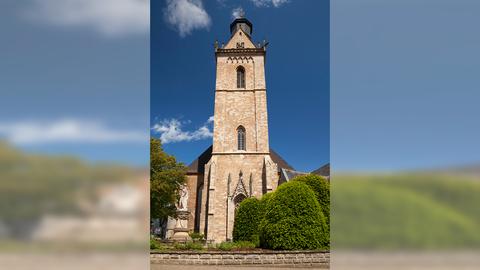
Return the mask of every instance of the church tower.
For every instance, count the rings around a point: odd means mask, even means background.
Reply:
[[[205,166],[205,184],[203,191],[206,196],[202,198],[205,209],[200,218],[200,231],[205,232],[207,239],[220,242],[232,239],[235,210],[239,203],[247,197],[260,197],[264,194],[275,189],[278,184],[278,171],[277,164],[271,159],[268,134],[267,97],[265,75],[265,68],[266,44],[255,44],[252,40],[253,27],[250,21],[242,17],[234,20],[230,26],[231,37],[227,44],[220,46],[215,42],[216,74],[213,143],[211,158]]]

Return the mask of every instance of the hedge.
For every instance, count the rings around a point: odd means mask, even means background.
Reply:
[[[325,218],[326,218],[326,222],[329,226],[330,214],[330,191],[329,184],[326,179],[320,176],[312,174],[305,175],[299,176],[294,178],[293,181],[300,181],[306,183],[315,193],[317,200],[320,205]]]
[[[308,185],[301,181],[292,181],[284,184],[280,185],[273,195],[270,195],[266,203],[265,215],[261,222],[259,227],[260,235],[260,244],[263,248],[284,250],[307,249],[311,250],[318,249],[326,249],[329,245],[329,235],[325,220],[319,203],[314,192]]]
[[[236,210],[235,217],[233,232],[233,241],[249,241],[253,243],[257,246],[259,245],[259,236],[258,227],[264,215],[263,206],[257,198],[251,197],[253,198],[248,198],[242,201],[239,206]]]

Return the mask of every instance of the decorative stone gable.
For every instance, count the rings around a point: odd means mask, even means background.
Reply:
[[[256,48],[256,47],[249,37],[242,29],[238,29],[232,36],[228,43],[225,45],[224,49],[249,49]]]
[[[232,195],[231,196],[235,203],[235,198],[237,198],[241,196],[243,196],[243,198],[249,197],[250,196],[247,190],[243,181],[243,174],[244,173],[240,172],[239,179],[236,187]],[[237,201],[236,204],[235,206],[237,206]]]

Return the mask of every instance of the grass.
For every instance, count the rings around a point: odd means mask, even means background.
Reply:
[[[150,250],[164,250],[168,248],[164,245],[164,244],[157,240],[152,238],[150,238]]]
[[[217,245],[216,248],[223,251],[240,250],[248,250],[255,249],[256,245],[254,243],[247,241],[239,241],[237,242],[223,242]]]
[[[201,243],[192,241],[184,243],[175,243],[169,244],[163,243],[155,239],[150,239],[150,250],[163,251],[171,250],[169,251],[180,250],[194,250],[198,251],[207,250],[212,251],[216,250],[223,251],[229,251],[250,250],[255,249],[255,244],[251,242],[246,241],[232,242],[224,242],[217,244],[209,244],[205,246]]]
[[[203,244],[199,243],[191,242],[188,242],[184,243],[178,243],[174,244],[174,248],[178,250],[203,250],[204,248]]]

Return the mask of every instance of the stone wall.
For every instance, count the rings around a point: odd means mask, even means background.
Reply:
[[[188,228],[190,231],[194,231],[195,227],[195,218],[197,215],[196,211],[197,209],[196,205],[197,199],[197,190],[198,182],[200,178],[199,175],[187,175],[187,180],[186,182],[189,195],[188,201],[187,204],[187,208],[190,212],[188,223]]]
[[[161,251],[155,252],[151,251],[151,263],[160,264],[201,265],[253,265],[298,266],[313,266],[328,269],[330,264],[330,252],[326,251],[202,251],[194,252],[194,251],[162,252]]]
[[[255,197],[259,198],[265,193],[274,190],[278,181],[277,165],[273,162],[268,154],[214,154],[206,166],[208,193],[205,200],[209,201],[205,204],[207,209],[202,212],[207,213],[206,220],[206,234],[207,240],[212,240],[216,243],[221,243],[232,239],[232,234],[234,222],[235,205],[238,198],[245,197]],[[265,164],[268,159],[268,166]]]

